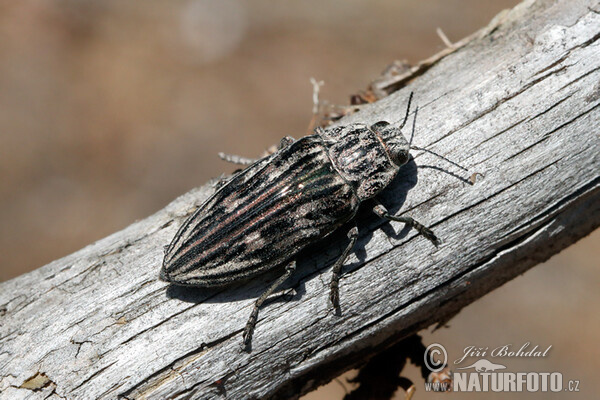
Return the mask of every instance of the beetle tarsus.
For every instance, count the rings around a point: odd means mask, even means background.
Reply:
[[[336,261],[333,267],[332,272],[332,279],[330,285],[330,300],[332,305],[334,309],[339,310],[339,281],[340,277],[341,269],[350,252],[354,246],[356,242],[358,235],[358,229],[355,225],[354,227],[350,229],[347,235],[350,241],[342,254]]]
[[[257,161],[256,159],[253,159],[232,154],[227,154],[219,151],[218,155],[222,160],[235,164],[245,166],[250,165]]]
[[[246,324],[243,334],[243,343],[244,347],[248,347],[251,341],[253,333],[254,328],[256,324],[258,315],[258,309],[256,306],[251,313],[251,314]]]
[[[279,150],[295,142],[295,140],[293,137],[289,136],[286,136],[282,138],[278,146],[278,148]]]
[[[411,217],[403,216],[395,216],[390,214],[387,210],[381,203],[377,203],[375,207],[373,208],[373,212],[380,217],[386,219],[393,221],[401,222],[414,229],[420,234],[437,246],[440,242],[439,240],[430,228],[427,227],[417,221]]]
[[[223,152],[219,152],[218,155],[222,160],[238,165],[247,166],[252,164],[258,161],[258,159],[254,159],[241,156],[233,154],[228,154]],[[290,136],[284,136],[281,140],[277,147],[277,150],[280,150],[285,147],[295,142],[294,138]]]
[[[387,213],[384,216],[384,218],[395,221],[402,222],[411,227],[415,229],[421,235],[432,242],[435,246],[439,244],[439,240],[432,231],[432,230],[415,220],[411,217],[399,216],[394,216]]]
[[[264,302],[284,281],[288,279],[291,274],[295,271],[296,267],[296,261],[292,261],[286,268],[284,273],[257,299],[254,305],[253,309],[247,322],[243,334],[243,343],[245,348],[250,344],[255,327],[258,319],[258,315],[259,309]]]

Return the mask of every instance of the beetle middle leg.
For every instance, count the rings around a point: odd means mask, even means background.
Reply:
[[[376,201],[376,205],[374,206],[373,211],[376,215],[380,217],[388,220],[402,222],[409,226],[415,229],[418,233],[422,235],[429,240],[435,245],[439,245],[439,240],[431,230],[417,221],[410,217],[402,216],[396,216],[389,214],[388,210],[380,203]]]
[[[295,260],[286,266],[285,271],[256,301],[254,305],[253,309],[248,320],[243,333],[243,339],[244,347],[246,347],[250,344],[252,337],[257,321],[259,309],[264,302],[284,281],[288,279],[291,274],[295,271],[296,267],[296,262]]]
[[[333,267],[332,272],[332,278],[330,286],[330,299],[331,303],[335,309],[339,309],[339,282],[341,269],[350,252],[354,246],[357,240],[358,234],[358,229],[355,225],[354,227],[350,229],[347,235],[350,241],[346,248],[340,257],[336,261]]]

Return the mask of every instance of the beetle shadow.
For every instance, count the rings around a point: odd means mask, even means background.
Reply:
[[[251,279],[244,280],[227,285],[208,288],[171,284],[167,287],[166,294],[168,298],[182,301],[190,303],[224,303],[250,299],[255,299],[261,296],[273,282],[284,273],[285,267],[282,265]],[[305,292],[304,281],[300,280],[294,275],[285,282],[265,301],[264,305],[280,301],[296,301],[300,299]]]
[[[412,232],[413,228],[405,224],[399,229],[392,225],[392,221],[377,216],[372,210],[376,203],[372,201],[366,201],[361,207],[356,217],[356,224],[359,230],[359,238],[353,251],[359,261],[345,264],[342,269],[342,274],[354,271],[362,266],[365,262],[367,257],[366,246],[371,240],[376,230],[381,229],[385,235],[397,241],[403,239]],[[474,182],[445,168],[429,165],[417,165],[411,154],[410,161],[401,168],[393,181],[376,198],[388,211],[392,215],[398,215],[407,198],[408,193],[418,182],[418,169],[432,169],[448,175],[464,183],[472,186]],[[448,161],[461,169],[468,171],[454,162]],[[439,246],[439,242],[434,245]]]
[[[410,232],[411,228],[405,225],[398,231],[392,226],[391,221],[379,217],[373,211],[373,207],[377,204],[373,199],[362,204],[356,219],[356,224],[359,230],[359,239],[355,245],[354,252],[358,259],[358,262],[347,265],[346,271],[351,270],[364,263],[367,257],[366,246],[371,240],[376,230],[380,229],[389,237],[395,240],[399,240],[407,236]],[[408,193],[418,182],[417,166],[411,156],[410,161],[402,167],[394,179],[387,188],[382,191],[376,198],[387,209],[390,214],[394,215],[398,214],[406,200]]]

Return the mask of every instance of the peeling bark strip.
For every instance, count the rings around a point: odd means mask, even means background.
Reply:
[[[255,298],[267,287],[270,276],[231,289],[199,290],[169,288],[157,279],[164,248],[183,219],[214,190],[209,184],[180,197],[159,212],[73,254],[0,285],[0,399],[41,398],[208,398],[220,395],[234,399],[296,396],[312,389],[384,347],[433,323],[443,323],[466,305],[581,238],[600,225],[600,8],[596,1],[527,1],[494,20],[494,29],[485,29],[457,50],[436,60],[407,87],[343,119],[340,123],[388,121],[399,123],[408,93],[414,90],[420,107],[414,144],[439,153],[470,169],[467,174],[426,153],[415,153],[415,163],[409,163],[382,200],[392,211],[405,210],[434,228],[444,244],[436,248],[411,233],[366,214],[358,220],[360,235],[357,250],[345,266],[340,285],[342,317],[331,314],[327,302],[330,265],[346,242],[344,235],[333,237],[299,262],[297,278],[291,283],[298,293],[290,299],[272,301],[262,311],[251,354],[239,351],[240,334]],[[474,186],[464,181],[478,173]]]

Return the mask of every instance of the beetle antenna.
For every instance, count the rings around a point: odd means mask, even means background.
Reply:
[[[409,96],[408,103],[405,116],[403,121],[399,128],[401,130],[405,125],[407,121],[409,113],[410,107],[412,100],[414,92],[411,92]]]
[[[411,131],[411,135],[409,141],[409,148],[411,148],[412,143],[414,136],[415,129],[416,123],[416,119],[418,111],[418,106],[416,106],[415,112],[414,114],[413,123]],[[409,103],[410,105],[410,102]]]
[[[455,166],[463,170],[468,172],[468,169],[462,166],[439,154],[435,152],[421,147],[415,146],[410,146],[410,149],[413,149],[429,153],[438,157]]]
[[[413,146],[412,143],[414,136],[415,129],[416,123],[416,118],[418,111],[418,105],[416,107],[413,120],[413,124],[410,137],[409,144],[409,149],[413,149],[429,153],[436,156],[457,167],[463,170],[468,172],[468,169],[467,169],[445,157],[430,150],[416,146]],[[409,100],[409,106],[410,104],[410,98]],[[412,99],[412,92],[411,97]],[[403,124],[404,126],[404,121]]]

